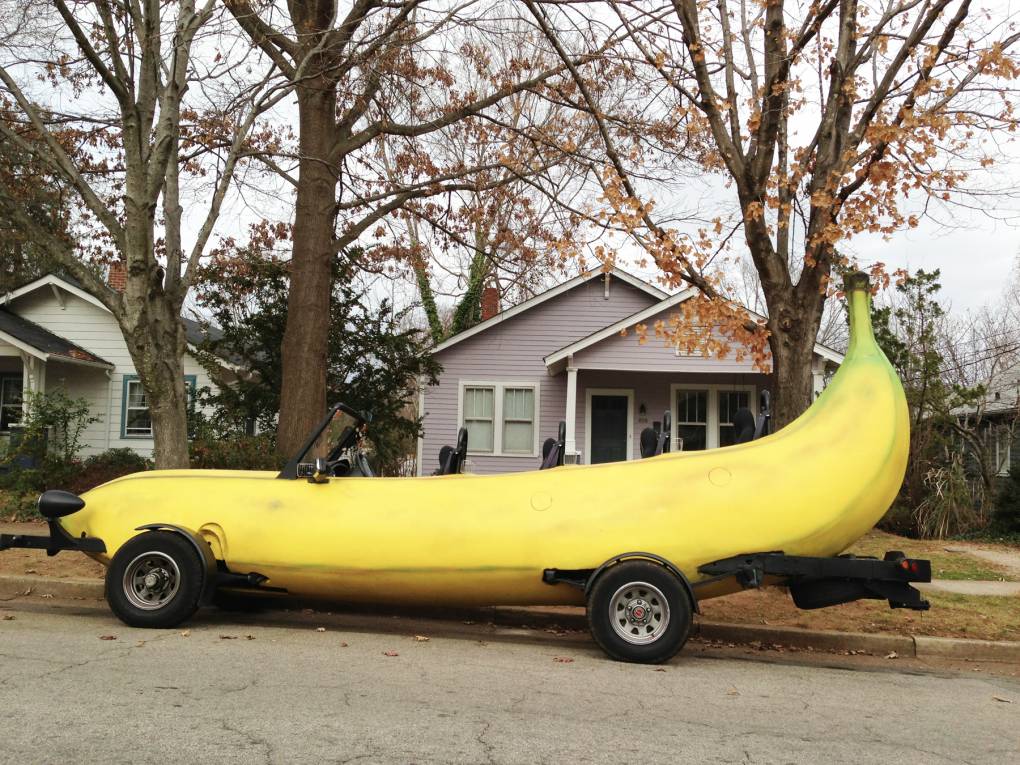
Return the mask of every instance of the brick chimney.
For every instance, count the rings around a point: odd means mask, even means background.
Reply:
[[[500,312],[500,301],[498,288],[491,286],[483,288],[481,295],[481,320],[484,321],[494,316]]]
[[[127,274],[126,265],[123,260],[118,259],[111,262],[109,265],[107,280],[109,286],[116,291],[123,293],[125,289]]]

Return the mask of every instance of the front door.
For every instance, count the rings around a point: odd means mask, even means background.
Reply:
[[[596,464],[628,460],[630,433],[630,398],[627,394],[609,393],[592,393],[590,399],[590,451],[589,464]]]

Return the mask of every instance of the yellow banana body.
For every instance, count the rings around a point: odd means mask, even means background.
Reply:
[[[848,294],[851,313],[851,340],[846,359],[826,390],[800,418],[773,435],[745,444],[708,451],[671,453],[645,460],[490,476],[467,475],[412,478],[334,478],[323,484],[277,479],[274,473],[229,471],[153,471],[120,478],[84,494],[86,508],[60,521],[72,536],[86,534],[106,541],[105,563],[145,523],[177,524],[202,534],[232,572],[265,574],[269,585],[297,595],[355,601],[462,605],[578,603],[583,595],[573,587],[542,583],[543,568],[590,569],[623,552],[651,552],[672,561],[695,583],[698,565],[746,552],[779,551],[795,555],[826,556],[839,553],[874,526],[895,499],[904,473],[908,449],[908,413],[902,386],[871,334],[868,291],[860,284]],[[732,584],[699,592],[699,598],[726,593]]]

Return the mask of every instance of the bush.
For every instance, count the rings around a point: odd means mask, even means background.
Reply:
[[[194,439],[190,445],[190,459],[192,468],[201,469],[266,470],[279,470],[282,464],[275,451],[275,440],[271,435],[261,434],[253,436],[239,436],[221,439],[205,437]]]
[[[979,529],[985,521],[975,509],[970,487],[960,458],[957,454],[947,467],[930,468],[924,478],[924,484],[928,493],[915,510],[915,520],[920,538],[941,539]]]
[[[21,493],[8,490],[0,490],[0,520],[13,521],[42,520],[41,516],[38,514],[36,505],[38,497],[38,492]]]
[[[993,518],[993,528],[997,531],[1009,534],[1020,533],[1020,470],[1012,470],[1010,474],[1000,480],[996,498],[996,506]]]
[[[87,458],[63,488],[74,493],[79,494],[122,476],[151,469],[153,464],[127,447],[109,450]]]

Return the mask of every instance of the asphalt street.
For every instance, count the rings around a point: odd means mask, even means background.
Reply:
[[[757,655],[746,649],[692,645],[663,668],[609,662],[585,636],[410,619],[289,613],[238,616],[205,611],[186,629],[159,632],[128,629],[101,608],[18,602],[0,604],[0,762],[7,763],[676,763],[1020,763],[1020,681],[1008,671],[996,675],[973,667],[929,667],[877,657],[861,662],[848,657]]]

